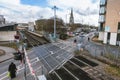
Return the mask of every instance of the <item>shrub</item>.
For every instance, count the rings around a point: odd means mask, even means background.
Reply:
[[[63,40],[67,39],[68,35],[66,34],[60,34],[60,39],[64,39]]]
[[[80,54],[80,50],[76,50],[74,51],[75,55],[76,56]]]

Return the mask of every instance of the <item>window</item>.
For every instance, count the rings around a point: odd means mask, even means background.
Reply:
[[[106,0],[100,0],[100,5],[105,5],[106,4]]]
[[[100,15],[99,18],[99,22],[104,22],[105,20],[105,19],[104,15]]]
[[[100,7],[100,14],[104,14],[105,12],[105,7]]]

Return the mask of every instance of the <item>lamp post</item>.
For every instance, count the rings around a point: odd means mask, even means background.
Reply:
[[[58,9],[55,5],[52,9],[54,10],[54,39],[56,39],[56,9]]]

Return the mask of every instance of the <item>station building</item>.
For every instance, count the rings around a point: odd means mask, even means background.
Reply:
[[[100,0],[100,4],[99,17],[99,40],[102,40],[104,44],[107,44],[120,46],[120,0]]]
[[[10,23],[8,24],[0,25],[0,41],[4,41],[2,42],[7,41],[14,41],[14,36],[16,35],[17,31],[16,30],[17,24]]]
[[[3,15],[0,15],[0,42],[4,41],[2,42],[6,41],[4,42],[9,41],[14,41],[14,37],[16,34],[16,30],[17,24],[15,23],[7,23],[6,24],[5,19]]]

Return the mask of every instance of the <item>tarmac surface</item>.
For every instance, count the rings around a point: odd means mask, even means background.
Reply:
[[[5,54],[1,55],[0,58],[0,63],[10,59],[13,58],[13,53],[17,51],[14,49],[13,48],[0,46],[0,50],[5,52]]]

